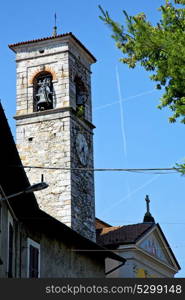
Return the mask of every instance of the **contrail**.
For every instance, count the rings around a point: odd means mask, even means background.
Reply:
[[[131,96],[130,96],[126,98],[122,98],[121,101],[122,101],[126,102],[125,101],[139,97],[150,94],[157,91],[156,89],[154,89],[141,93]],[[120,101],[115,101],[111,103],[110,103],[100,106],[96,107],[93,109],[94,111],[109,107],[110,106],[120,103]]]
[[[120,84],[120,80],[119,75],[118,68],[116,65],[116,78],[118,91],[118,95],[120,108],[120,113],[121,125],[121,129],[123,141],[124,154],[126,159],[127,159],[127,145],[126,134],[124,120],[124,115],[122,101],[121,88]]]
[[[118,93],[119,104],[120,108],[120,112],[121,128],[122,137],[123,143],[123,147],[125,160],[127,163],[127,142],[125,126],[124,118],[124,114],[123,105],[121,89],[119,73],[118,68],[118,66],[116,66],[116,78]],[[130,193],[130,189],[128,177],[126,177],[126,182],[128,194]]]

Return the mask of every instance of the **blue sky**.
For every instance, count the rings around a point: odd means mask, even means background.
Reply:
[[[90,0],[58,0],[48,1],[44,0],[27,2],[27,1],[18,0],[10,2],[5,1],[1,4],[0,21],[1,34],[0,41],[1,92],[0,97],[14,136],[15,134],[15,122],[13,118],[15,111],[16,86],[15,81],[15,57],[13,52],[8,48],[8,44],[50,36],[54,22],[54,13],[57,12],[57,19],[58,33],[72,32],[93,54],[97,59],[97,63],[92,68],[93,121],[96,127],[94,141],[95,168],[165,168],[174,166],[176,162],[182,161],[185,156],[184,149],[184,139],[185,125],[179,124],[168,124],[170,113],[167,109],[162,110],[156,109],[162,91],[155,90],[155,84],[149,80],[147,73],[139,67],[132,71],[118,61],[122,54],[115,47],[114,42],[110,36],[111,32],[98,17],[100,13],[98,4],[109,11],[110,15],[118,21],[124,22],[122,11],[124,8],[131,16],[142,11],[146,14],[153,24],[159,20],[160,14],[157,8],[165,2],[161,0],[150,1],[146,0]],[[176,277],[185,277],[185,238],[184,234],[185,224],[184,212],[185,208],[184,201],[184,184],[185,178],[178,174],[155,174],[115,172],[96,172],[95,176],[96,182],[96,216],[113,225],[141,223],[146,209],[145,197],[147,193],[151,200],[151,211],[155,219],[161,226],[182,268]]]

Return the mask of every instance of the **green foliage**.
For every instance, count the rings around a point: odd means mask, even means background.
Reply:
[[[79,118],[83,119],[85,114],[85,109],[84,105],[78,105],[76,109],[76,113]]]
[[[103,10],[101,6],[99,6],[102,14],[99,18],[112,29],[112,38],[115,40],[117,48],[122,52],[123,56],[120,60],[131,68],[135,68],[138,62],[147,71],[152,72],[150,79],[157,82],[156,88],[159,89],[164,88],[164,93],[160,100],[159,108],[167,107],[172,111],[172,115],[169,119],[170,122],[175,122],[179,118],[183,124],[185,121],[185,9],[181,7],[185,4],[185,0],[173,0],[175,1],[166,0],[164,5],[159,8],[161,12],[161,20],[154,26],[148,21],[144,13],[141,13],[135,16],[130,16],[123,10],[123,14],[126,21],[126,27],[112,20],[108,12]]]
[[[176,164],[176,168],[173,169],[175,169],[181,173],[181,175],[185,175],[185,163],[183,164]]]

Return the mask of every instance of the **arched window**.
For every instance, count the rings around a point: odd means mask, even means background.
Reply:
[[[85,115],[85,103],[87,102],[88,96],[87,90],[82,80],[77,75],[75,78],[76,94],[76,109],[79,116],[84,117]]]
[[[52,77],[51,73],[44,71],[35,76],[35,77],[33,81],[33,111],[41,111],[51,109],[53,108],[53,90]]]

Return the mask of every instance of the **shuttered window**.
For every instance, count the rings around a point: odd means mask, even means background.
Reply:
[[[14,252],[14,234],[13,219],[9,211],[8,212],[8,217],[7,230],[8,234],[7,239],[7,272],[8,277],[12,278],[14,276],[13,272]]]
[[[34,241],[30,239],[28,239],[28,277],[31,278],[36,278],[40,277],[40,245]]]
[[[2,220],[2,207],[0,203],[0,231],[1,233]],[[1,198],[1,193],[0,196]]]
[[[8,246],[9,244],[8,255],[8,277],[13,277],[13,271],[12,273],[13,269],[13,227],[11,223],[9,223],[9,239]]]
[[[39,250],[35,247],[31,245],[30,246],[30,255],[29,272],[29,277],[32,278],[38,278],[39,270],[38,271],[39,265],[38,266],[39,261]]]

